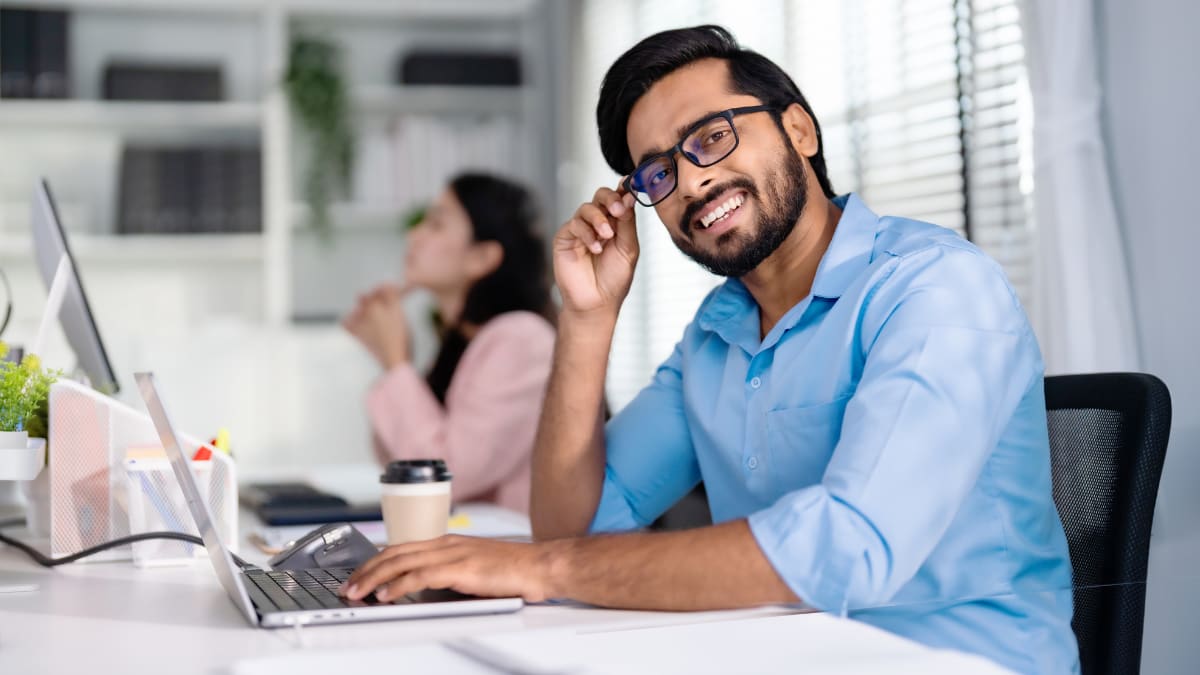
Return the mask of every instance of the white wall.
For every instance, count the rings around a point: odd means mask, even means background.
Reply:
[[[1192,0],[1099,0],[1098,13],[1102,58],[1100,65],[1105,92],[1105,125],[1116,197],[1131,266],[1144,369],[1163,378],[1172,392],[1174,416],[1170,442],[1160,489],[1152,540],[1143,654],[1143,673],[1195,673],[1200,650],[1197,629],[1200,624],[1200,441],[1200,270],[1195,256],[1200,249],[1200,218],[1197,207],[1200,179],[1196,158],[1200,157],[1200,80],[1195,69],[1200,60],[1200,4]]]

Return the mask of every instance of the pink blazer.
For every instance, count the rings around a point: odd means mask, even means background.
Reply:
[[[409,364],[400,365],[381,376],[368,392],[367,408],[375,440],[375,454],[382,463],[395,459],[442,458],[453,475],[452,497],[455,502],[486,501],[527,514],[530,495],[531,454],[551,366],[556,329],[543,318],[528,311],[504,313],[487,322],[470,342],[456,368],[443,405],[438,402],[423,377]]]

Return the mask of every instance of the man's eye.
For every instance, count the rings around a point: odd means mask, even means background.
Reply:
[[[652,175],[649,184],[652,185],[657,185],[664,181],[669,177],[671,172],[669,168],[663,168]]]
[[[705,145],[712,145],[721,141],[729,134],[729,130],[725,129],[720,129],[709,134],[706,138]]]

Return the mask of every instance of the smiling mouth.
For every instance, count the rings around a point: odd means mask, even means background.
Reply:
[[[746,200],[746,195],[739,192],[697,220],[696,224],[699,229],[708,229],[714,224],[728,219],[732,213],[742,206]]]

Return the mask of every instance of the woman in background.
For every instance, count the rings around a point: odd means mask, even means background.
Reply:
[[[480,174],[464,174],[454,179],[408,236],[405,286],[384,285],[363,296],[342,324],[382,365],[385,372],[368,392],[367,407],[379,460],[430,458],[444,459],[453,475],[453,501],[488,501],[520,512],[528,512],[531,453],[551,364],[555,333],[544,245],[536,229],[537,214],[533,198],[524,188],[501,178]],[[413,288],[427,289],[434,297],[443,328],[440,349],[428,374],[419,374],[411,363],[408,329],[401,304],[404,293]]]

